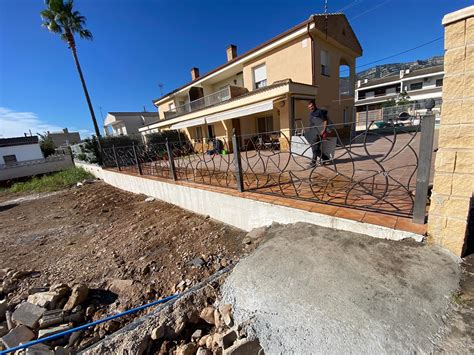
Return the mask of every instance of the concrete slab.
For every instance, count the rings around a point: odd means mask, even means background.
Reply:
[[[459,260],[441,249],[409,241],[398,242],[373,238],[363,235],[335,230],[302,223],[272,226],[267,233],[268,240],[250,256],[238,263],[223,286],[223,302],[232,304],[237,325],[251,318],[251,334],[257,336],[266,354],[351,353],[432,353],[443,331],[444,324],[443,319],[450,308],[450,301],[459,284],[460,275]]]
[[[42,316],[45,311],[45,309],[36,305],[32,304],[28,302],[24,302],[14,311],[12,315],[12,319],[18,324],[22,324],[31,328],[37,328],[39,320]]]
[[[29,328],[23,325],[21,325],[11,330],[7,335],[6,335],[1,338],[2,342],[6,348],[10,348],[19,345],[20,343],[24,343],[34,339],[35,335]]]

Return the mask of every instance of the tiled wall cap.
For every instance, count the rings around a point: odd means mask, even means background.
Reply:
[[[463,20],[470,17],[474,17],[474,5],[472,5],[454,12],[448,14],[443,17],[442,21],[442,25],[445,26],[458,21]]]

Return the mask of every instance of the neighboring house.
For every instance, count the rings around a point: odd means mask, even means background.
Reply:
[[[44,157],[39,144],[39,140],[37,136],[24,136],[26,137],[0,138],[0,166],[13,166],[22,162],[34,160],[43,159]]]
[[[313,15],[307,20],[241,55],[237,55],[236,45],[230,45],[227,49],[227,62],[202,76],[196,67],[191,70],[191,82],[153,101],[159,112],[159,119],[139,129],[142,135],[169,129],[182,129],[190,139],[196,141],[213,136],[229,140],[233,130],[239,135],[253,135],[264,132],[279,131],[285,134],[291,134],[290,130],[302,125],[309,126],[307,106],[309,99],[316,99],[318,106],[327,109],[330,117],[334,123],[348,123],[352,121],[355,80],[355,59],[362,55],[362,49],[345,15],[338,13],[323,15]]]
[[[64,128],[62,132],[47,132],[49,137],[52,139],[54,144],[56,148],[68,146],[70,145],[79,143],[81,140],[79,132],[69,132],[67,128]]]
[[[104,121],[104,131],[106,136],[113,136],[130,135],[139,134],[139,128],[158,120],[158,113],[154,112],[109,112],[106,117]]]
[[[399,74],[378,79],[359,81],[357,83],[355,99],[356,117],[356,127],[363,128],[372,121],[379,121],[383,120],[384,113],[383,106],[388,100],[397,99],[402,92],[406,92],[409,96],[409,100],[414,103],[410,109],[411,113],[417,115],[424,113],[424,104],[425,100],[431,98],[435,99],[437,112],[439,115],[442,102],[442,91],[444,72],[443,65],[440,65],[414,71],[405,70],[401,70]]]

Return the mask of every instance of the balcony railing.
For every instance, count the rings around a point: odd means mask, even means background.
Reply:
[[[247,89],[240,87],[232,86],[228,86],[223,89],[198,99],[177,107],[172,110],[164,112],[165,118],[171,118],[186,114],[200,109],[212,106],[231,99],[231,98],[239,96],[247,92]]]
[[[349,79],[350,78],[339,78],[339,92],[341,96],[354,96],[354,88]]]

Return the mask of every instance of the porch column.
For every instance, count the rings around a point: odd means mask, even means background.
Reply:
[[[474,188],[474,5],[446,15],[441,23],[445,26],[445,49],[443,99],[441,123],[439,131],[439,148],[436,155],[433,190],[429,212],[428,227],[428,237],[431,242],[443,246],[459,256],[463,255],[467,245],[466,241],[470,209],[472,214],[472,203]]]
[[[291,138],[291,131],[293,124],[294,118],[293,113],[294,115],[293,103],[290,95],[287,95],[285,100],[280,101],[275,104],[277,109],[279,113],[280,129],[281,134],[280,141],[280,149],[283,151],[288,151],[290,147],[289,146],[289,142]]]

